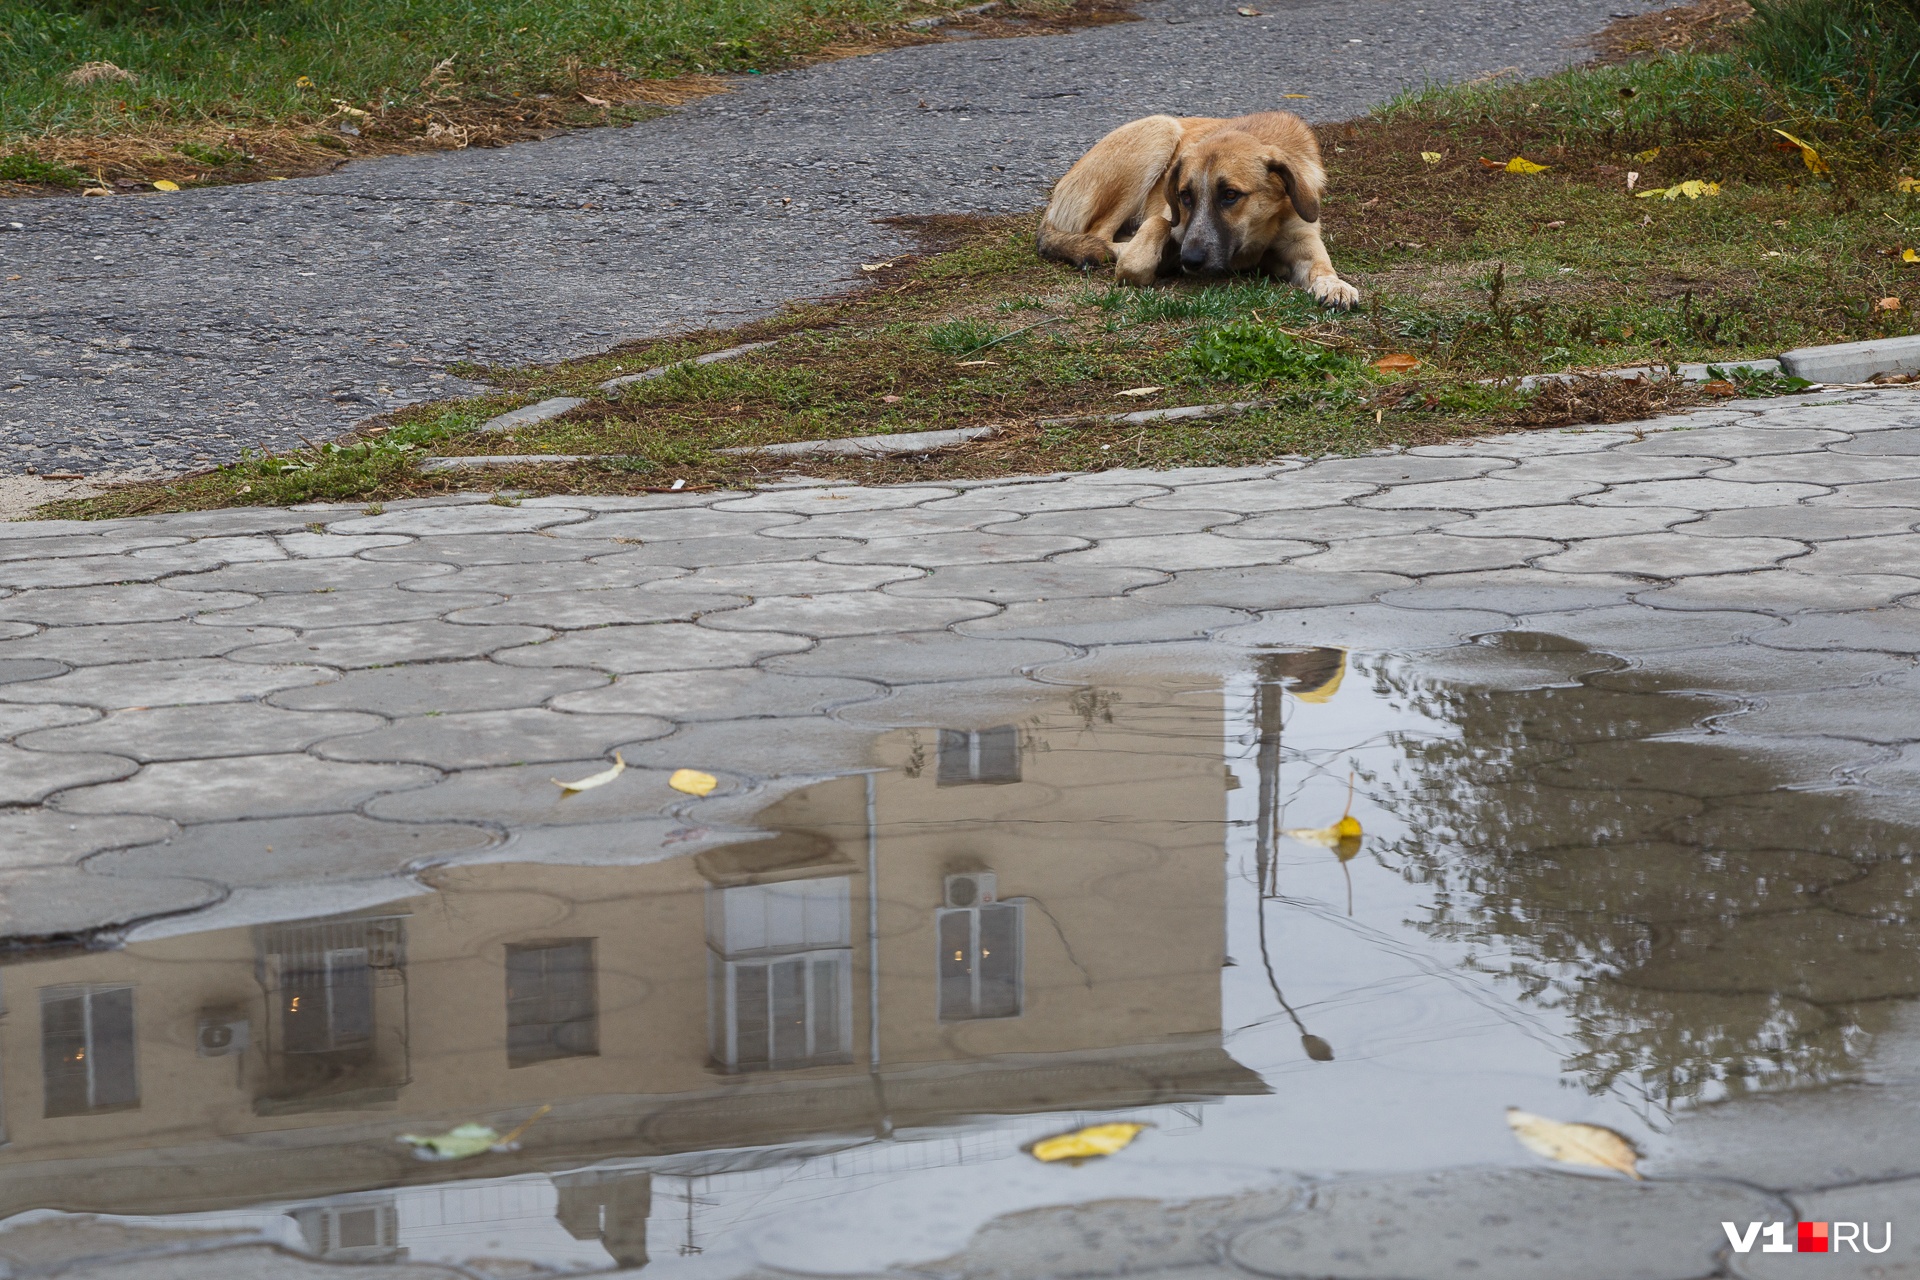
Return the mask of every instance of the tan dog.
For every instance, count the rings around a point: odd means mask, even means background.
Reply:
[[[1174,270],[1217,272],[1262,268],[1312,293],[1323,304],[1346,308],[1359,302],[1359,290],[1338,278],[1317,228],[1325,177],[1316,140],[1305,122],[1290,112],[1267,112],[1230,119],[1153,116],[1121,126],[1099,141],[1056,185],[1038,236],[1040,255],[1086,268],[1116,259],[1115,277],[1124,284],[1145,285]]]

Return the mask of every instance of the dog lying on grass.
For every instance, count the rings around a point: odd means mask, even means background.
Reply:
[[[1300,118],[1287,112],[1266,112],[1230,119],[1153,116],[1120,126],[1098,142],[1056,185],[1037,239],[1042,256],[1088,269],[1114,260],[1117,281],[1140,286],[1176,271],[1217,272],[1263,269],[1306,290],[1325,305],[1348,308],[1359,302],[1359,290],[1339,278],[1322,243],[1318,222],[1325,177],[1315,136]]]

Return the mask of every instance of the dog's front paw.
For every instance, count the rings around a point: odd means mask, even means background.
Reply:
[[[1322,305],[1342,309],[1350,309],[1360,302],[1360,293],[1357,288],[1334,275],[1329,274],[1314,279],[1309,286],[1310,292]]]

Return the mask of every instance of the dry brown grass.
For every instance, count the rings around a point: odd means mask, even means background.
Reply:
[[[1728,51],[1737,43],[1739,28],[1752,16],[1753,10],[1748,0],[1696,0],[1692,3],[1614,21],[1591,40],[1599,63],[1618,63],[1671,53],[1711,53]]]

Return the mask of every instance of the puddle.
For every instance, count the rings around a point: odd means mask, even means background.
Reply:
[[[1009,712],[978,701],[967,718],[873,732],[870,772],[800,785],[758,811],[763,837],[634,865],[472,864],[315,919],[285,893],[276,919],[206,928],[181,920],[114,950],[26,959],[2,970],[0,1256],[22,1267],[55,1259],[255,1239],[325,1260],[448,1262],[498,1276],[641,1267],[664,1277],[733,1277],[756,1266],[842,1274],[945,1259],[1013,1211],[1123,1197],[1186,1200],[1271,1191],[1330,1176],[1538,1164],[1507,1132],[1504,1107],[1613,1126],[1659,1162],[1687,1113],[1750,1094],[1874,1078],[1920,988],[1913,831],[1699,728],[1737,701],[1659,691],[1614,659],[1512,634],[1491,645],[1410,658],[1315,650],[1266,653],[1227,675],[1122,674],[1081,685],[1031,683]],[[1150,1125],[1124,1153],[1076,1167],[1040,1164],[1022,1149],[1039,1138],[1110,1119]],[[427,1163],[396,1139],[476,1120],[508,1131],[544,1108],[514,1151]],[[1349,815],[1362,834],[1323,832]]]

